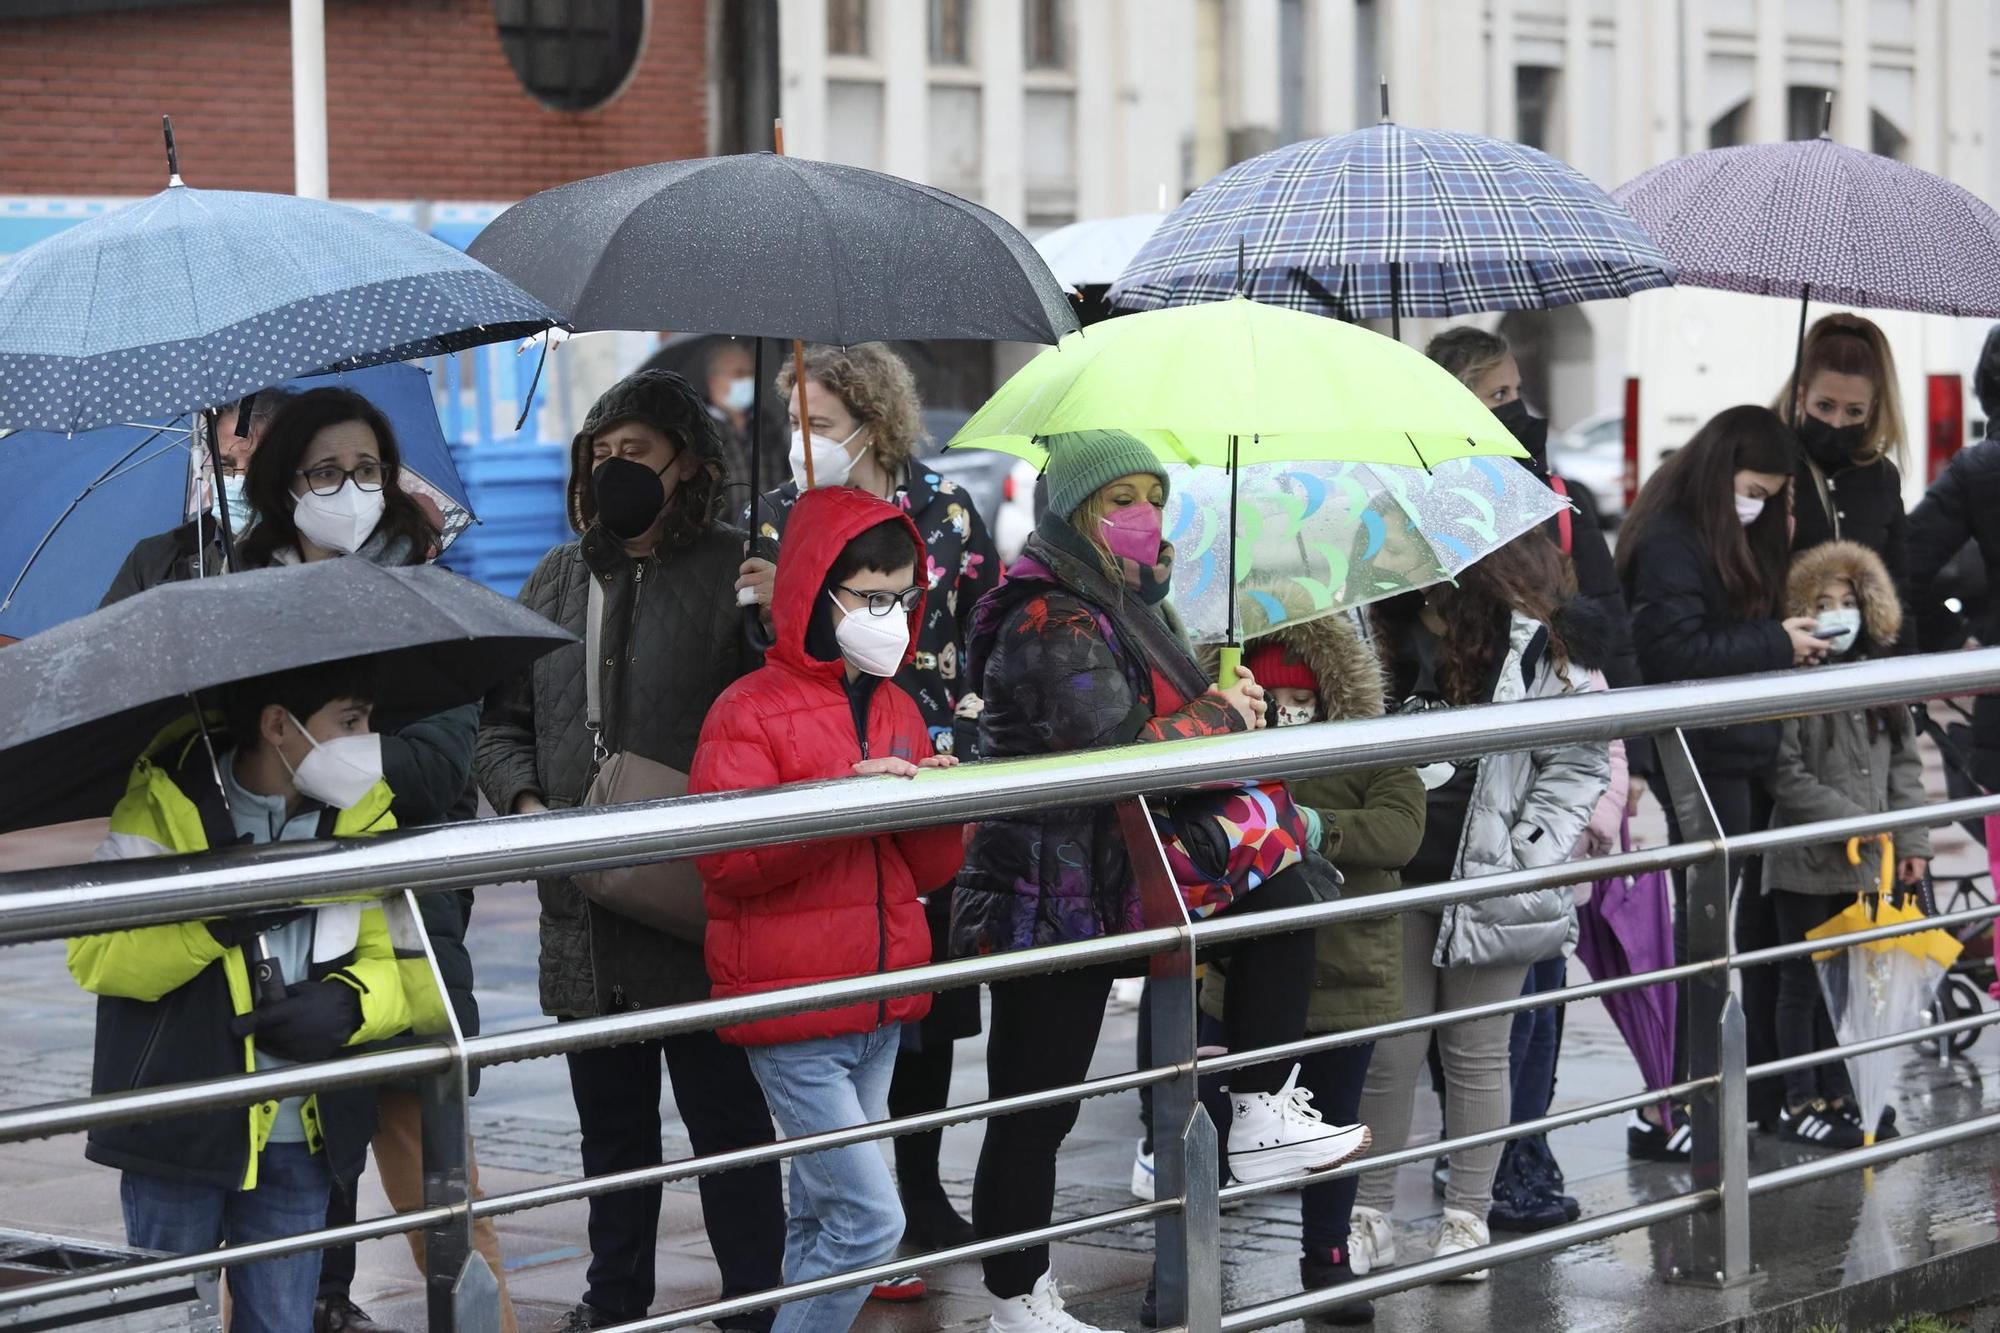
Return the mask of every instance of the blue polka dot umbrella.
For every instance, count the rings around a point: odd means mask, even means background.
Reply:
[[[406,224],[340,204],[276,194],[192,189],[175,179],[162,193],[68,229],[0,263],[0,426],[66,432],[169,417],[231,403],[260,388],[308,373],[350,369],[530,336],[562,321],[546,306],[482,264]]]

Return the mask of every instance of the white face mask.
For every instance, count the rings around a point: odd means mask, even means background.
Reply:
[[[1297,708],[1280,704],[1275,706],[1276,725],[1281,727],[1313,723],[1316,719],[1316,711],[1313,707]]]
[[[294,523],[301,535],[324,548],[347,554],[355,553],[371,536],[386,509],[385,491],[362,491],[350,476],[332,496],[321,496],[309,490],[304,495],[295,497]]]
[[[857,426],[846,439],[836,443],[823,436],[813,436],[811,441],[814,487],[822,488],[845,485],[857,460],[846,451],[848,447],[866,427]],[[802,491],[807,489],[806,464],[807,441],[803,432],[796,430],[791,435],[790,464],[795,481]]]
[[[381,737],[375,733],[343,736],[327,741],[317,741],[289,711],[287,717],[313,748],[295,769],[279,750],[279,754],[300,794],[336,809],[347,810],[364,798],[383,778]]]
[[[1862,616],[1859,608],[1845,608],[1818,612],[1815,617],[1818,628],[1821,632],[1838,629],[1842,633],[1827,641],[1828,650],[1834,655],[1846,654],[1854,646],[1862,625]]]
[[[243,474],[225,474],[222,483],[228,520],[232,532],[240,533],[250,525],[252,514],[245,492],[246,479]]]
[[[1740,523],[1746,527],[1756,521],[1764,511],[1766,500],[1760,497],[1752,497],[1736,494],[1734,498],[1735,511]]]
[[[836,625],[835,636],[844,658],[857,669],[868,674],[885,678],[894,676],[901,666],[908,649],[910,639],[908,614],[898,609],[887,615],[877,616],[866,610],[850,611],[839,603],[837,596],[829,591],[841,618]]]
[[[755,382],[750,376],[731,378],[725,391],[724,406],[739,413],[747,411],[754,405],[755,389]]]

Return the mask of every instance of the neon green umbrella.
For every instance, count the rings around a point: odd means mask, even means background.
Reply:
[[[1425,467],[1461,457],[1526,457],[1525,451],[1470,391],[1419,351],[1361,327],[1239,298],[1134,314],[1093,325],[1044,350],[1010,379],[955,435],[950,445],[996,449],[1043,464],[1042,437],[1105,427],[1138,433],[1167,460],[1223,466],[1278,462],[1345,462]]]

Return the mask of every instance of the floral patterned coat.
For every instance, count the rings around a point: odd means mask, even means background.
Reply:
[[[1244,730],[1243,720],[1220,696],[1207,692],[1207,681],[1178,633],[1089,567],[1036,535],[999,588],[979,603],[967,644],[971,667],[968,687],[984,699],[979,746],[984,758],[1045,754]],[[1120,933],[1140,927],[1139,896],[1113,805],[1056,809],[985,821],[974,828],[953,897],[951,943],[954,956],[986,954]]]
[[[916,635],[914,658],[893,678],[919,704],[937,754],[955,753],[953,719],[959,701],[973,690],[967,685],[962,658],[974,607],[1000,580],[999,560],[994,541],[968,495],[952,481],[913,465],[890,499],[916,524],[927,554],[925,615]],[[791,481],[764,496],[759,507],[760,554],[772,556],[799,495],[797,483]]]

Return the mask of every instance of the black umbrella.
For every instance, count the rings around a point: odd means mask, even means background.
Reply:
[[[0,832],[108,814],[121,793],[131,765],[162,728],[190,712],[190,697],[229,683],[316,664],[368,656],[379,664],[377,711],[415,717],[473,701],[575,636],[508,599],[435,566],[385,568],[356,557],[162,585],[0,650]]]
[[[843,345],[876,340],[973,339],[1053,343],[1079,326],[1061,285],[1026,238],[1001,216],[942,190],[862,168],[762,152],[655,164],[577,181],[537,194],[505,211],[482,231],[468,252],[562,314],[577,331],[666,329],[726,333],[757,338],[749,513],[756,528],[764,385],[763,338]]]

